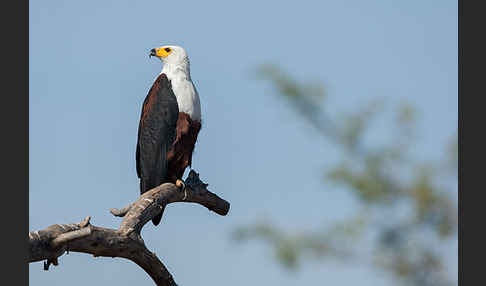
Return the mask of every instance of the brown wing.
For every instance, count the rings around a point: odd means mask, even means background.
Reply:
[[[161,74],[155,81],[144,101],[141,114],[141,118],[139,123],[138,136],[136,155],[136,164],[137,174],[140,179],[140,190],[141,194],[167,181],[168,165],[167,156],[167,152],[172,145],[175,139],[177,121],[179,112],[176,98],[172,90],[170,83],[165,74]]]

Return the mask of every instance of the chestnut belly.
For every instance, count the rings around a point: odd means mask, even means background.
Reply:
[[[181,179],[186,168],[192,164],[192,154],[194,150],[198,134],[201,128],[201,122],[197,120],[192,120],[188,114],[180,111],[177,122],[176,133],[176,137],[172,145],[167,154],[168,166],[168,179],[173,182],[178,179]]]

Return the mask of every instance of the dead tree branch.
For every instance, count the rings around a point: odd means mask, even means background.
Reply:
[[[197,173],[192,170],[185,182],[187,188],[182,192],[173,184],[169,183],[163,184],[145,193],[128,206],[121,209],[110,209],[111,214],[124,218],[118,230],[94,226],[89,223],[91,217],[87,216],[80,224],[56,224],[39,231],[33,231],[29,233],[29,262],[35,262],[45,260],[44,269],[48,270],[50,264],[58,265],[58,257],[68,251],[87,253],[91,254],[95,257],[119,257],[129,259],[141,267],[154,281],[159,286],[172,286],[177,285],[172,276],[156,255],[147,249],[140,234],[142,227],[161,211],[168,204],[178,202],[188,202],[200,204],[220,215],[226,215],[229,210],[230,204],[213,193],[207,190],[207,185],[200,180]]]

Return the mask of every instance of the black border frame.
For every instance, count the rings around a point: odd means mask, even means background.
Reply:
[[[484,252],[484,244],[486,236],[483,232],[484,221],[480,220],[485,216],[482,212],[485,202],[479,198],[484,184],[484,171],[482,159],[486,142],[482,137],[484,130],[484,105],[479,102],[484,96],[484,68],[485,64],[484,57],[485,46],[482,42],[484,33],[484,10],[479,7],[478,2],[458,0],[458,105],[459,109],[458,118],[459,145],[458,172],[458,216],[459,220],[458,239],[458,279],[459,285],[484,285],[484,263],[480,257]],[[469,134],[466,141],[464,134]],[[465,231],[467,227],[467,236]]]
[[[1,285],[29,285],[28,264],[28,226],[29,208],[28,191],[29,181],[28,156],[29,150],[28,139],[29,105],[28,50],[29,36],[28,32],[29,20],[29,0],[6,2],[2,10],[4,12],[0,20],[4,31],[2,45],[2,70],[5,71],[2,82],[3,86],[2,99],[2,110],[0,117],[2,124],[2,149],[3,153],[2,176],[4,186],[2,192],[2,233],[1,237],[3,249],[7,252],[7,257],[3,258],[2,276]]]

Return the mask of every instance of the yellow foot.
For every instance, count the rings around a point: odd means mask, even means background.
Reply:
[[[184,192],[184,196],[182,200],[185,200],[187,197],[187,193],[186,186],[184,182],[185,181],[183,181],[179,179],[177,179],[175,184],[180,190]]]
[[[183,180],[177,179],[175,183],[176,187],[180,188],[182,190],[186,189],[185,188],[185,184]]]

